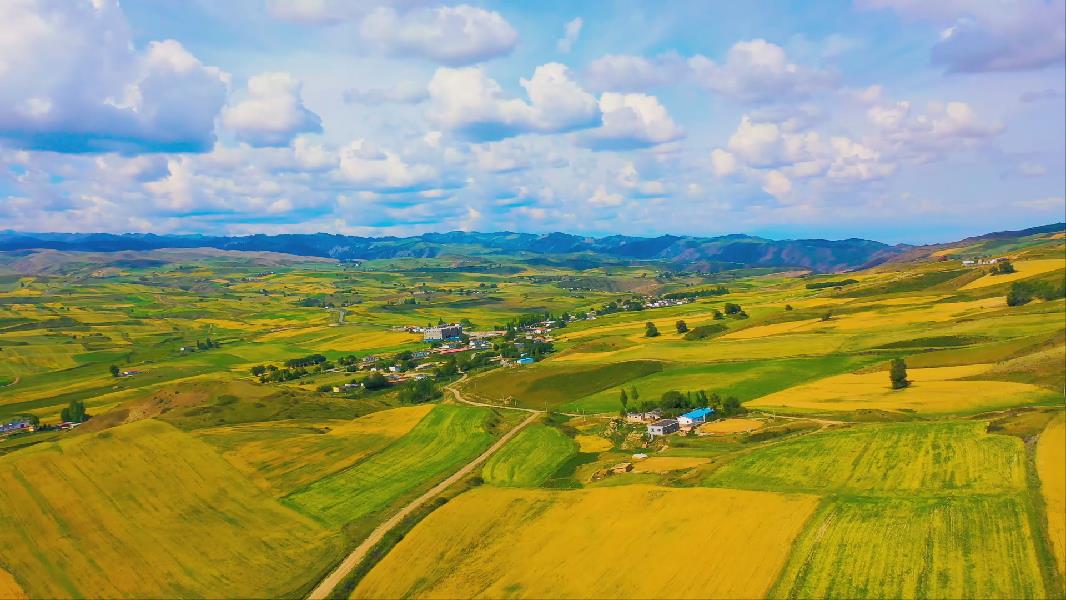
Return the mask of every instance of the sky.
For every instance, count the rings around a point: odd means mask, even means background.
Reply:
[[[778,238],[869,238],[887,242],[924,243],[1066,220],[1066,0],[877,0],[733,3],[698,0],[629,0],[448,3],[418,0],[4,0],[0,5],[0,230],[229,234],[323,232],[375,236],[459,230],[543,232],[560,231],[583,235],[715,235],[745,233]]]

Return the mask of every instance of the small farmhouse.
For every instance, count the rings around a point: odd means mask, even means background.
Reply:
[[[647,431],[650,436],[654,437],[667,435],[679,431],[680,428],[678,420],[672,419],[662,419],[648,425]]]
[[[714,413],[714,409],[710,408],[698,408],[683,414],[678,417],[677,421],[681,427],[692,427],[706,422],[708,416]]]
[[[454,324],[424,329],[424,341],[430,342],[435,341],[440,341],[459,338],[462,334],[462,326]]]

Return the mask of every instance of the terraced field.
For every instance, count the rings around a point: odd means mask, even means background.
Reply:
[[[565,492],[492,488],[480,488],[463,495],[433,513],[392,551],[354,590],[352,598],[455,598],[459,597],[570,598],[642,598],[667,596],[677,598],[751,598],[764,596],[787,557],[789,546],[817,505],[815,496],[705,489],[671,489],[637,485]],[[717,567],[693,578],[693,562],[678,557],[713,556]],[[636,556],[640,557],[639,568],[621,568]],[[695,527],[692,517],[705,515]]]

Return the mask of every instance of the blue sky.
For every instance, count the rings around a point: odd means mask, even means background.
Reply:
[[[892,242],[927,242],[1063,220],[1066,209],[1066,0],[864,0],[824,2],[713,3],[704,1],[500,2],[444,3],[425,0],[138,0],[8,0],[0,7],[0,114],[0,228],[33,231],[138,231],[231,234],[327,231],[360,235],[402,235],[452,230],[711,235],[740,232],[780,237],[866,237]]]

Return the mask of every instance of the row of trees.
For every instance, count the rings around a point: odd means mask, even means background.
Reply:
[[[1053,283],[1049,281],[1019,281],[1012,284],[1007,295],[1007,306],[1020,306],[1029,303],[1035,299],[1052,300],[1066,297],[1066,282]]]
[[[744,411],[740,402],[735,396],[722,397],[716,392],[708,393],[702,390],[683,392],[672,390],[663,393],[658,401],[643,401],[638,403],[640,397],[638,389],[634,386],[627,392],[624,388],[620,389],[619,399],[621,407],[620,414],[624,416],[629,410],[630,405],[637,406],[640,412],[646,412],[659,408],[665,416],[676,416],[693,409],[709,407],[714,409],[716,413],[725,416],[731,416]]]

